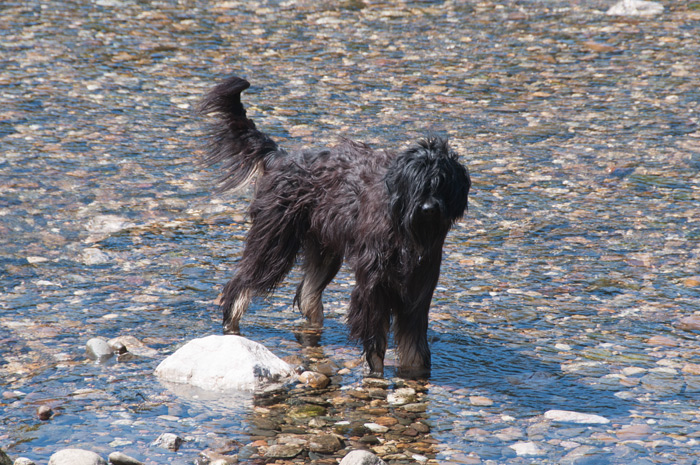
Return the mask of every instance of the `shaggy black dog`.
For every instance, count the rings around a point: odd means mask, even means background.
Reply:
[[[247,184],[257,173],[256,192],[250,208],[251,225],[237,272],[224,288],[222,302],[224,332],[238,333],[240,320],[253,296],[270,293],[289,272],[300,252],[304,275],[293,300],[313,326],[321,327],[323,319],[322,293],[346,259],[355,274],[356,286],[352,292],[347,317],[351,338],[362,342],[365,356],[372,374],[382,374],[389,328],[393,324],[400,375],[409,376],[428,375],[430,367],[430,353],[427,337],[429,305],[438,280],[444,240],[449,229],[465,212],[471,177],[443,138],[428,136],[402,152],[373,150],[365,144],[344,140],[330,149],[288,153],[255,127],[241,104],[240,94],[251,85],[245,80],[233,76],[215,87],[200,104],[202,114],[217,114],[218,119],[213,128],[206,163],[224,162],[223,189],[231,189]]]

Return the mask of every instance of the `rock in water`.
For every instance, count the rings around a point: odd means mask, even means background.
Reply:
[[[104,459],[94,452],[80,449],[63,449],[53,454],[49,460],[48,465],[107,465],[107,463]]]
[[[214,335],[192,340],[161,362],[154,372],[163,381],[188,385],[211,391],[255,391],[270,383],[282,380],[291,376],[294,372],[294,368],[273,354],[261,344],[236,335]]]
[[[112,357],[114,354],[113,350],[105,340],[101,338],[91,338],[86,345],[86,354],[90,359],[102,362]]]
[[[583,424],[606,424],[610,422],[607,418],[597,415],[578,412],[574,411],[556,410],[550,410],[544,413],[544,417],[549,420],[563,422],[567,422]]]
[[[340,465],[386,465],[386,463],[373,453],[363,450],[353,450],[344,457],[340,463]]]
[[[127,455],[117,451],[110,453],[108,458],[110,463],[114,465],[143,465],[143,463]]]
[[[175,434],[171,433],[163,433],[151,444],[154,446],[174,451],[177,451],[181,445],[184,440]]]
[[[12,465],[12,461],[1,448],[0,450],[0,465]]]
[[[664,9],[663,5],[657,2],[645,0],[622,0],[617,3],[608,9],[606,13],[607,15],[618,16],[653,16],[662,13]]]

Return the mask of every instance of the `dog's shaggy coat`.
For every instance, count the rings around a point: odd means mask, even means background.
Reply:
[[[393,324],[400,373],[409,376],[427,375],[430,369],[430,351],[427,339],[429,305],[438,280],[444,239],[449,229],[465,212],[471,177],[445,139],[430,136],[417,142],[403,152],[375,151],[365,144],[344,140],[330,149],[289,153],[279,147],[247,117],[239,96],[250,84],[245,80],[233,76],[215,87],[205,98],[199,109],[204,114],[217,114],[218,120],[213,127],[207,159],[208,164],[223,162],[222,188],[233,189],[245,184],[257,174],[256,193],[250,207],[251,226],[237,272],[224,288],[222,302],[224,332],[238,333],[240,320],[254,295],[264,295],[273,290],[288,273],[301,253],[304,276],[298,287],[294,301],[313,326],[321,326],[323,319],[322,293],[346,259],[355,274],[356,285],[351,295],[347,318],[351,338],[362,342],[366,360],[373,375],[383,373],[388,331]]]

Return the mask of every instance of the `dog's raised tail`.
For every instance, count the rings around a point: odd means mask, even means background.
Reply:
[[[227,79],[216,86],[203,99],[198,108],[199,113],[203,115],[216,114],[217,120],[210,126],[208,151],[202,162],[209,166],[222,162],[224,172],[220,179],[220,191],[244,187],[255,175],[259,169],[264,169],[265,160],[278,151],[278,145],[265,134],[257,130],[253,121],[247,118],[246,112],[241,102],[241,93],[249,87],[250,83],[244,79],[235,76]]]

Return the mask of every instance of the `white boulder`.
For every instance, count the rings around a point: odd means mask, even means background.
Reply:
[[[80,449],[63,449],[55,453],[50,457],[48,465],[107,465],[107,463],[104,459],[94,452]]]
[[[654,16],[662,13],[665,7],[660,3],[654,1],[644,0],[621,0],[607,10],[607,15],[616,16]]]
[[[163,381],[187,385],[210,391],[256,391],[272,383],[285,380],[294,374],[294,368],[276,356],[261,344],[236,335],[213,335],[192,340],[161,362],[155,371],[155,375]]]

